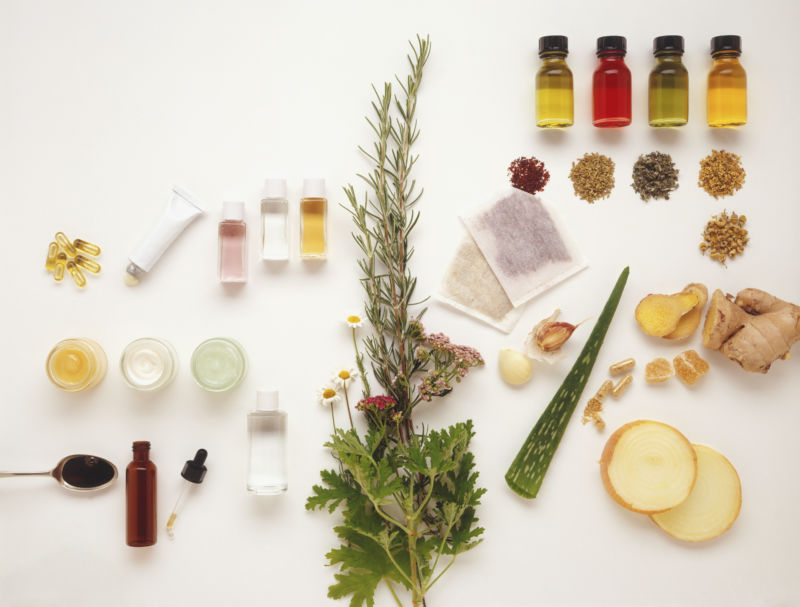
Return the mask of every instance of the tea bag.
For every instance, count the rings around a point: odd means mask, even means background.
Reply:
[[[464,223],[512,305],[517,307],[583,269],[587,265],[574,243],[557,217],[539,197],[511,187],[493,202],[483,206],[471,214],[462,218]]]
[[[477,245],[469,234],[465,234],[456,251],[455,255],[446,271],[436,299],[451,306],[507,333],[511,331],[522,313],[523,308],[515,308],[512,304]]]

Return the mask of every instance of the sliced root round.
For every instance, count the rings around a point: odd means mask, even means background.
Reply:
[[[666,424],[649,420],[639,420],[624,425],[613,433],[606,444],[601,459],[601,475],[605,488],[614,500],[624,507],[635,512],[651,514],[669,510],[682,503],[691,493],[697,474],[697,457],[691,443],[676,429]]]
[[[693,445],[697,458],[697,479],[690,495],[683,503],[667,511],[651,515],[651,519],[663,530],[675,538],[690,542],[699,542],[709,540],[720,536],[732,526],[738,516],[741,506],[741,484],[736,470],[724,456],[707,446]]]

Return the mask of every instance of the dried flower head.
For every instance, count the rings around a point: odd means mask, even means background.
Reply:
[[[354,328],[358,328],[363,325],[363,321],[360,315],[353,313],[346,316],[346,322],[349,327]]]
[[[353,368],[343,368],[334,374],[332,381],[339,389],[347,389],[352,382],[359,377],[359,372]]]

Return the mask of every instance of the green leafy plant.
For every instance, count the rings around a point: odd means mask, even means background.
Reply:
[[[342,543],[326,555],[329,563],[340,568],[328,593],[333,598],[351,597],[350,606],[373,605],[376,586],[384,582],[399,606],[402,595],[409,594],[413,605],[424,605],[426,593],[454,563],[458,555],[478,545],[483,529],[477,525],[476,509],[486,489],[478,487],[473,454],[468,449],[475,432],[470,420],[437,431],[415,426],[411,412],[420,404],[449,394],[471,368],[485,364],[479,353],[470,347],[453,344],[444,334],[427,334],[420,320],[425,311],[414,298],[416,281],[408,266],[414,251],[408,239],[420,216],[414,208],[420,196],[410,172],[418,159],[410,152],[419,135],[415,116],[419,86],[430,49],[429,39],[418,37],[408,58],[410,73],[405,81],[397,80],[402,95],[394,95],[392,83],[386,83],[381,94],[375,87],[374,119],[367,119],[377,138],[371,151],[360,148],[372,165],[370,173],[358,176],[368,185],[361,201],[351,184],[345,190],[355,228],[353,237],[362,254],[358,262],[366,298],[365,311],[372,331],[362,340],[365,354],[360,353],[353,326],[356,363],[363,382],[363,397],[354,408],[363,413],[367,428],[363,437],[351,422],[349,430],[335,427],[327,446],[340,466],[321,472],[322,484],[314,486],[305,508],[341,512],[342,523],[333,528]],[[367,367],[384,394],[373,395]],[[323,403],[334,406],[330,387]],[[349,408],[348,383],[341,384]]]

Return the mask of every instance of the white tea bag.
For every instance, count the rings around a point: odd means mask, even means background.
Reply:
[[[462,218],[464,223],[513,306],[519,306],[586,267],[585,261],[555,213],[538,197],[517,189],[510,188],[492,202],[479,208],[474,212]]]
[[[457,249],[454,257],[445,273],[438,293],[437,299],[494,327],[507,333],[511,331],[521,315],[524,308],[515,308],[512,304],[477,245],[469,234],[465,234]]]

